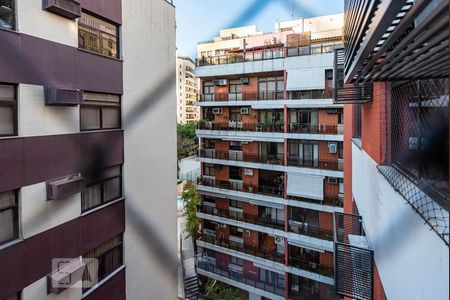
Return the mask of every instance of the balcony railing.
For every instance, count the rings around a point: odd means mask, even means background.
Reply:
[[[212,121],[200,121],[198,124],[198,129],[215,130],[239,131],[247,131],[270,132],[284,132],[284,124],[276,124],[254,123],[244,123],[241,121],[218,122]]]
[[[333,89],[324,89],[322,90],[306,90],[294,91],[290,91],[287,93],[287,97],[289,100],[293,99],[297,100],[302,99],[324,99],[333,98]]]
[[[223,209],[212,207],[207,205],[203,205],[199,208],[199,212],[207,214],[221,217],[234,220],[252,224],[259,225],[276,229],[284,229],[284,220],[274,219],[269,216],[261,216],[239,212]]]
[[[289,155],[288,158],[288,165],[293,166],[309,168],[323,169],[328,170],[337,170],[342,171],[343,169],[343,163],[337,160],[333,161],[329,160],[312,159],[308,159],[302,158],[297,155]]]
[[[292,200],[303,202],[313,203],[325,205],[340,207],[343,207],[343,200],[341,197],[332,195],[325,195],[322,201],[305,198],[303,197],[289,196],[289,199]]]
[[[288,57],[295,56],[299,56],[315,54],[329,53],[333,53],[335,49],[343,47],[341,43],[325,43],[323,44],[314,44],[306,46],[294,47],[288,47],[287,50],[287,55]]]
[[[212,102],[233,101],[245,101],[250,100],[254,101],[275,100],[284,100],[284,91],[261,91],[259,92],[253,92],[231,93],[226,93],[204,94],[198,94],[198,101],[205,102]]]
[[[301,257],[293,256],[289,255],[289,264],[294,267],[323,275],[331,277],[334,277],[334,269],[326,266],[320,265],[320,263],[316,263],[308,260]]]
[[[319,124],[299,123],[290,123],[288,127],[288,132],[293,133],[298,133],[317,134],[338,134],[338,125]]]
[[[223,189],[252,193],[265,195],[279,197],[283,197],[284,193],[284,189],[280,187],[259,185],[253,185],[245,184],[237,185],[232,182],[223,180],[218,180],[210,178],[204,177],[198,177],[198,184],[201,185],[206,186]]]
[[[333,231],[319,228],[312,226],[305,222],[300,222],[293,220],[289,220],[289,231],[296,233],[313,237],[326,240],[332,241],[333,239]]]
[[[196,66],[199,67],[213,65],[217,65],[238,63],[256,61],[283,58],[285,57],[285,52],[284,48],[272,48],[274,49],[269,49],[253,51],[249,51],[240,53],[231,53],[226,55],[212,56],[204,57],[196,59]]]
[[[248,254],[254,256],[269,260],[280,263],[284,263],[284,254],[279,253],[275,250],[276,251],[271,251],[265,250],[260,248],[247,245],[238,242],[232,241],[228,239],[218,238],[212,235],[205,234],[203,233],[200,238],[200,240],[205,242],[211,244],[219,246],[236,251]]]
[[[231,151],[218,151],[214,149],[199,149],[199,157],[225,160],[240,161],[256,163],[272,164],[277,165],[283,165],[284,161],[284,154],[268,154],[248,153],[241,151],[229,150]]]
[[[234,271],[226,267],[220,267],[206,261],[200,260],[197,264],[198,269],[213,273],[226,278],[239,282],[243,284],[248,285],[261,290],[275,294],[280,296],[284,296],[285,289],[284,286],[280,286],[267,283],[259,280],[255,280],[251,278],[246,277],[243,273]]]

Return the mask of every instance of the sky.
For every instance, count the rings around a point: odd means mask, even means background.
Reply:
[[[338,13],[343,12],[344,0],[173,0],[176,7],[177,37],[177,51],[179,55],[185,55],[195,58],[197,51],[197,42],[209,40],[218,35],[220,29],[251,25],[257,25],[259,29],[265,32],[273,32],[276,20],[283,21],[292,20],[292,9],[294,1],[294,19],[298,19],[300,16],[309,17]]]

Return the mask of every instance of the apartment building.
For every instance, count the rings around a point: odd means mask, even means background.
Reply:
[[[344,141],[344,208],[345,214],[337,216],[336,223],[340,234],[335,237],[336,247],[336,291],[347,299],[413,299],[417,300],[434,299],[447,299],[449,292],[449,216],[448,212],[449,190],[449,139],[449,1],[374,1],[346,0],[344,34],[346,47],[336,51],[335,66],[335,103],[343,103],[345,124]]]
[[[178,85],[177,94],[177,123],[181,124],[185,124],[199,121],[199,107],[196,106],[198,90],[198,84],[197,79],[195,76],[195,62],[191,58],[184,56],[177,56],[177,87]]]
[[[343,213],[343,104],[333,104],[333,71],[334,49],[342,47],[343,14],[277,23],[273,33],[263,33],[255,26],[220,30],[220,36],[211,41],[199,44],[196,75],[200,80],[200,98],[201,118],[197,132],[200,142],[199,159],[201,163],[201,176],[198,182],[198,190],[203,199],[198,215],[202,219],[201,238],[197,241],[198,253],[197,269],[202,286],[209,277],[239,289],[249,299],[340,299],[334,291],[333,213]]]
[[[175,104],[173,100],[175,92],[175,30],[174,7],[168,1],[74,0],[0,0],[0,263],[0,299],[144,299],[151,293],[159,299],[176,299],[176,207],[174,201],[176,194],[172,184],[176,179]],[[154,147],[154,140],[158,140],[158,147]]]

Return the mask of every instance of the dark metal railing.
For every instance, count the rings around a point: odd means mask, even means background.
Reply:
[[[341,197],[332,195],[325,195],[322,201],[309,199],[307,198],[301,197],[289,196],[289,199],[292,200],[304,202],[320,204],[333,206],[342,207],[343,207],[343,200]]]
[[[255,280],[246,276],[245,274],[239,272],[231,271],[225,266],[217,266],[206,261],[198,261],[197,268],[202,270],[216,274],[220,276],[225,277],[234,281],[237,281],[243,284],[251,286],[255,288],[281,296],[284,296],[285,289],[284,286],[280,286],[267,283],[259,280]]]
[[[273,164],[278,165],[283,165],[284,161],[284,154],[268,154],[248,153],[241,151],[236,151],[232,150],[228,151],[218,151],[214,149],[199,149],[198,156],[200,157],[226,160],[241,161],[257,163]]]
[[[288,165],[293,166],[309,168],[313,168],[331,170],[337,170],[342,171],[343,169],[343,163],[342,163],[337,160],[333,161],[329,160],[313,159],[308,159],[302,158],[297,155],[289,155],[288,158]]]
[[[199,212],[205,213],[211,215],[217,216],[243,222],[272,228],[277,229],[284,229],[284,220],[274,219],[268,216],[262,216],[229,210],[217,208],[205,205],[199,206]]]
[[[288,132],[293,133],[298,133],[319,134],[338,134],[338,125],[334,124],[333,125],[325,124],[319,124],[301,123],[297,123],[293,122],[289,124],[288,128]]]
[[[284,189],[280,187],[259,185],[241,184],[235,184],[231,182],[227,181],[208,178],[199,177],[197,183],[201,185],[224,189],[239,191],[258,194],[273,196],[279,197],[283,197],[284,193]]]
[[[225,122],[205,121],[203,120],[198,123],[198,129],[217,130],[243,131],[248,131],[271,132],[284,132],[284,124],[277,124],[255,123],[244,123],[241,121],[234,121]]]
[[[323,275],[331,277],[334,277],[334,269],[330,267],[324,266],[319,263],[313,262],[304,258],[291,255],[289,257],[289,264],[294,267]]]
[[[298,100],[301,99],[322,99],[333,98],[333,89],[325,89],[321,90],[307,90],[293,91],[287,92],[287,99],[291,100],[292,99]]]
[[[281,58],[285,58],[285,52],[284,48],[271,48],[273,49],[258,50],[254,51],[250,51],[238,53],[232,53],[224,55],[204,57],[196,59],[196,65],[197,67],[213,65],[229,64],[247,62],[265,60]]]
[[[200,240],[210,244],[218,245],[219,246],[236,251],[245,253],[254,256],[269,260],[280,263],[284,263],[284,254],[279,253],[275,250],[273,251],[265,250],[261,248],[255,247],[241,243],[222,238],[218,238],[214,236],[203,233],[200,237]]]
[[[332,241],[333,239],[333,231],[331,230],[323,229],[309,225],[310,224],[299,222],[294,221],[296,220],[290,220],[289,223],[289,231],[303,235],[305,235],[321,239]]]
[[[231,101],[243,101],[252,100],[256,101],[269,100],[284,100],[284,91],[262,91],[258,92],[255,92],[230,93],[199,94],[197,97],[198,101],[203,102],[208,102]]]
[[[295,56],[299,56],[315,54],[330,53],[334,52],[334,50],[338,48],[342,48],[342,43],[335,43],[329,44],[331,43],[324,44],[320,43],[322,44],[313,44],[305,46],[293,47],[288,47],[287,50],[287,57]]]

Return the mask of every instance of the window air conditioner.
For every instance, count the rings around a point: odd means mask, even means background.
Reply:
[[[328,177],[328,183],[331,184],[338,184],[338,178],[334,177]]]
[[[250,79],[246,77],[244,78],[240,78],[240,83],[243,84],[249,84],[250,83]]]
[[[47,277],[47,294],[52,293],[58,295],[66,289],[70,287],[82,279],[83,274],[85,269],[85,264],[80,260],[77,259],[60,266],[49,275]]]
[[[245,234],[246,232],[246,237],[250,237],[251,235],[251,231],[248,229],[247,228]]]
[[[224,86],[228,85],[228,80],[226,79],[221,79],[220,81],[219,79],[218,85],[220,86]]]
[[[329,153],[333,154],[337,153],[337,143],[328,143]]]
[[[67,177],[46,182],[47,192],[47,200],[63,199],[75,194],[82,192],[84,188],[84,178],[79,175],[75,175]]]
[[[222,108],[213,108],[212,111],[213,114],[222,114]]]
[[[65,18],[73,20],[80,17],[81,15],[81,5],[79,1],[69,0],[43,0],[43,10],[45,10],[61,16]]]
[[[215,80],[210,81],[212,82],[212,85],[217,86],[215,85],[219,85],[220,80],[215,79]]]
[[[45,101],[45,105],[50,106],[71,106],[78,105],[83,103],[83,92],[78,89],[62,89],[51,87],[45,87],[44,90]]]
[[[276,236],[275,239],[275,243],[278,244],[283,244],[284,246],[284,239],[282,237]]]
[[[240,113],[243,115],[247,115],[250,114],[250,108],[248,107],[244,107],[240,109]]]

